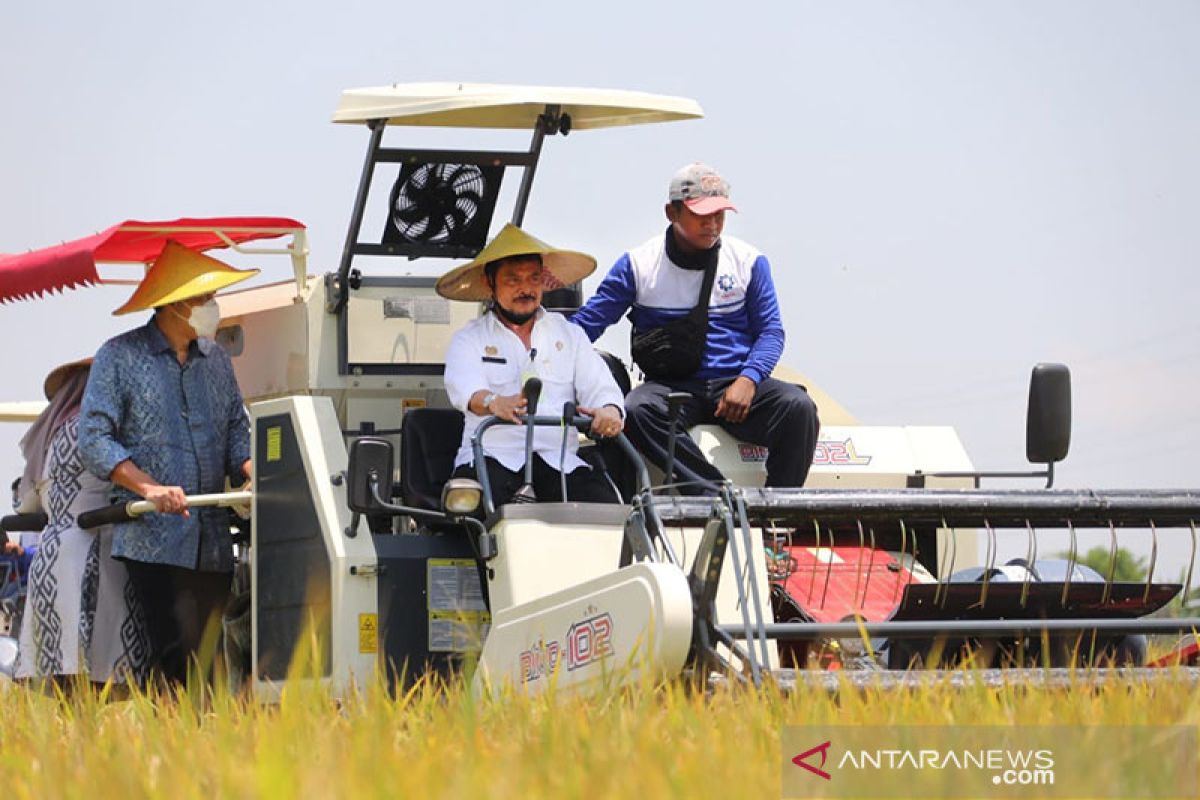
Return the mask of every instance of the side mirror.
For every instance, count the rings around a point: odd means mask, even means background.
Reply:
[[[363,514],[379,513],[380,507],[372,493],[371,486],[374,481],[378,486],[378,495],[386,502],[391,500],[393,483],[393,449],[391,443],[383,439],[365,437],[354,440],[350,448],[347,480],[348,486],[348,504],[352,512]]]
[[[1031,376],[1027,420],[1027,458],[1031,463],[1052,464],[1064,460],[1069,450],[1071,431],[1071,396],[1070,373],[1065,364],[1040,363],[1034,366]]]

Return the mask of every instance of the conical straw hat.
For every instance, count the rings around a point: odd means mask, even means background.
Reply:
[[[554,248],[509,223],[499,233],[471,262],[453,269],[441,277],[436,284],[437,293],[448,299],[463,301],[484,301],[492,296],[484,275],[484,266],[490,262],[513,256],[537,254],[542,256],[545,278],[544,285],[546,290],[557,289],[580,281],[595,270],[597,263],[593,257],[579,252]]]
[[[89,367],[93,361],[92,356],[63,364],[56,367],[48,374],[44,382],[44,393],[46,400],[51,401],[69,377],[77,370]]]
[[[190,249],[173,241],[169,241],[140,284],[126,303],[114,311],[114,316],[150,309],[217,291],[259,274],[259,269],[239,270],[216,259]]]

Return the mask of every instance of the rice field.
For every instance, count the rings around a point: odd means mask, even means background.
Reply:
[[[476,699],[462,686],[436,687],[427,682],[396,698],[377,685],[335,703],[324,690],[290,686],[277,706],[261,706],[219,691],[208,697],[145,695],[115,702],[96,691],[78,691],[71,697],[46,697],[9,684],[0,685],[0,754],[5,798],[292,797],[721,798],[780,796],[780,735],[783,725],[1040,725],[1200,723],[1199,690],[1163,682],[1108,684],[1101,688],[1033,689],[932,686],[914,690],[756,691],[727,687],[700,693],[679,682],[610,691],[599,697],[522,696]]]

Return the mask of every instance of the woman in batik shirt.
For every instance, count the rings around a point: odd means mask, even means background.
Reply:
[[[86,471],[78,451],[79,410],[91,363],[91,358],[60,366],[48,375],[44,388],[49,404],[21,441],[27,467],[21,481],[21,512],[41,510],[49,517],[30,571],[16,674],[17,678],[49,680],[67,689],[72,675],[96,682],[135,683],[144,679],[150,655],[143,617],[124,564],[111,558],[112,536],[110,527],[84,531],[75,524],[78,513],[109,505],[110,485]]]

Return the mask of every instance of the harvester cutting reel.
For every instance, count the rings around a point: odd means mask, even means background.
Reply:
[[[718,625],[718,633],[737,639],[778,642],[782,664],[796,667],[898,669],[971,665],[982,667],[1166,666],[1194,661],[1195,646],[1149,660],[1145,637],[1195,633],[1200,624],[1187,600],[1196,553],[1196,520],[1200,518],[1200,493],[1188,491],[745,490],[729,493],[743,526],[759,528],[768,556],[773,624]],[[1149,540],[1150,559],[1145,580],[1117,580],[1118,534]],[[709,515],[709,503],[695,498],[658,500],[657,511],[666,526],[700,524]],[[1166,537],[1191,544],[1187,572],[1164,580],[1158,552]],[[1105,574],[1081,563],[1081,542],[1104,541],[1110,565]],[[1051,558],[1039,557],[1039,538],[1048,528],[1066,542],[1065,552]],[[959,547],[981,537],[985,556],[981,565]],[[999,564],[999,550],[1022,551],[1025,555]],[[972,528],[975,536],[955,535]]]

